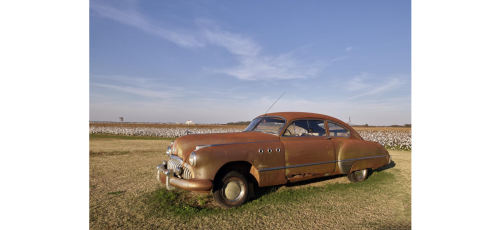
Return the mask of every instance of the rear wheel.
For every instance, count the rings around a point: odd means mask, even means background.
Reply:
[[[235,171],[231,171],[225,175],[221,180],[215,181],[213,196],[218,205],[223,208],[232,208],[240,206],[247,200],[249,191],[248,186],[248,182],[246,178],[240,173]]]
[[[352,182],[355,183],[365,181],[368,175],[368,169],[361,169],[363,170],[358,170],[348,175],[348,179]]]

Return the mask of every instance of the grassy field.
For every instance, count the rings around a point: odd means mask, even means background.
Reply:
[[[395,163],[375,171],[365,182],[354,184],[350,183],[345,176],[337,176],[281,186],[267,187],[258,189],[253,199],[238,209],[224,210],[216,207],[211,194],[201,195],[185,191],[167,191],[155,179],[155,168],[164,158],[164,152],[170,141],[164,138],[122,137],[103,135],[91,135],[89,140],[90,150],[89,206],[90,229],[118,229],[199,228],[205,229],[264,228],[295,229],[311,228],[320,229],[385,229],[390,228],[411,229],[411,151],[390,151]]]

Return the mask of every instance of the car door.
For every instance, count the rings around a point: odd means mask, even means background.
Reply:
[[[312,177],[321,176],[331,173],[335,170],[335,151],[333,147],[333,144],[327,136],[325,121],[318,119],[299,119],[290,123],[280,138],[285,150],[285,173],[287,178],[291,181],[296,181]]]

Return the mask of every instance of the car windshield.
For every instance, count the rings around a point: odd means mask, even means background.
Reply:
[[[286,121],[282,118],[276,117],[259,117],[255,119],[249,124],[249,126],[242,132],[251,132],[249,131],[260,132],[269,133],[271,134],[278,135],[280,130],[284,126],[285,122]]]

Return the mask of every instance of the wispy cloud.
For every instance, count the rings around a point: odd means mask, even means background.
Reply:
[[[162,84],[164,83],[159,83],[162,79],[149,78],[135,77],[119,75],[93,75],[91,79],[95,79],[108,80],[116,83],[120,83],[129,85],[142,88],[160,88],[166,90],[172,91],[173,90],[185,90],[183,89],[185,88],[172,85]]]
[[[356,76],[350,80],[345,84],[345,89],[349,91],[356,91],[366,89],[370,87],[371,85],[366,81],[369,77],[369,74],[367,73],[363,73],[360,75]]]
[[[91,85],[101,87],[103,87],[115,90],[121,91],[138,95],[150,98],[166,99],[175,96],[175,94],[172,94],[165,91],[159,91],[142,88],[140,88],[129,86],[121,86],[108,84],[92,83],[91,84]]]
[[[185,94],[186,90],[181,87],[171,86],[159,83],[153,79],[148,79],[136,77],[120,76],[116,75],[110,76],[92,76],[94,82],[89,83],[91,87],[99,87],[119,91],[144,97],[151,99],[160,99],[162,100],[180,96]],[[105,81],[105,83],[99,82],[99,83],[94,81],[98,79],[101,81]]]
[[[353,47],[348,47],[344,50],[348,52],[354,49]]]
[[[348,98],[348,100],[366,96],[371,96],[380,94],[391,91],[406,83],[401,77],[375,77],[367,73],[362,73],[362,74],[353,78],[345,83],[345,90],[353,92],[358,92],[358,94]]]
[[[325,62],[309,62],[297,57],[291,52],[279,55],[266,55],[262,54],[262,47],[251,38],[249,37],[227,31],[220,28],[217,23],[206,19],[196,19],[194,29],[180,28],[163,24],[159,26],[150,19],[139,13],[134,4],[129,4],[125,7],[117,8],[106,3],[91,1],[90,8],[103,16],[127,25],[132,26],[154,35],[161,37],[182,47],[189,48],[200,48],[209,45],[220,47],[225,49],[240,63],[236,66],[211,70],[216,73],[222,73],[243,80],[287,79],[297,79],[315,77],[320,71],[333,62],[341,59],[335,59]]]
[[[193,36],[192,31],[184,31],[175,27],[166,28],[158,26],[150,22],[150,20],[136,10],[134,4],[126,4],[119,8],[97,1],[90,1],[90,8],[101,15],[127,25],[132,26],[175,43],[180,46],[188,48],[198,47],[202,47],[205,45],[203,41],[201,41],[195,36]]]

